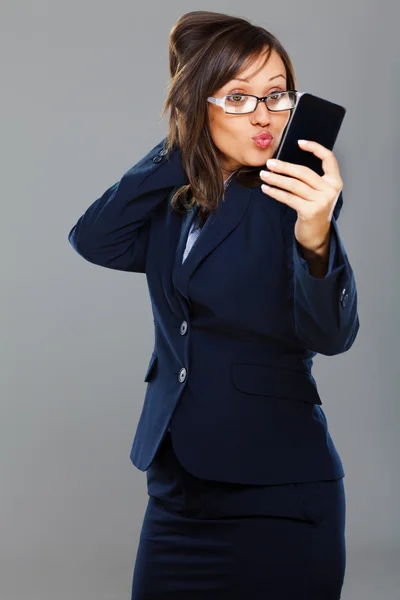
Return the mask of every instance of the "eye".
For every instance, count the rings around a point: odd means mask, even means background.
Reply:
[[[278,98],[280,93],[282,93],[282,90],[276,90],[275,95],[274,92],[272,92],[269,94],[272,98],[276,99]]]
[[[238,104],[242,103],[246,100],[247,96],[243,94],[238,94],[231,94],[227,96],[227,100],[232,103],[234,104]]]

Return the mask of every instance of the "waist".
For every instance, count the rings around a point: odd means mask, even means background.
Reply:
[[[341,480],[341,478],[324,482],[310,482],[264,485],[230,483],[199,478],[187,471],[180,462],[174,451],[171,435],[167,432],[154,460],[147,472],[148,495],[162,502],[164,507],[185,517],[201,519],[211,519],[246,516],[270,516],[290,518],[314,522],[320,518],[318,502],[322,492],[323,484]],[[310,513],[310,505],[314,511]]]

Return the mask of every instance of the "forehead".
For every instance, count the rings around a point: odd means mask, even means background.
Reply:
[[[266,53],[250,58],[244,63],[243,67],[232,79],[232,81],[237,78],[242,79],[247,79],[249,83],[250,83],[260,77],[263,79],[272,77],[281,74],[286,77],[285,65],[279,54],[273,49],[267,60],[267,56]]]

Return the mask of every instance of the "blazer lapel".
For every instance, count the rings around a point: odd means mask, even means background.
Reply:
[[[180,237],[175,257],[173,271],[173,282],[175,287],[182,295],[188,299],[188,283],[190,278],[199,264],[210,255],[215,248],[227,237],[232,230],[236,228],[243,217],[250,200],[252,189],[241,185],[233,178],[227,187],[225,194],[225,200],[220,202],[216,210],[208,218],[186,259],[182,264],[183,255],[191,225],[198,211],[196,207],[189,211],[183,218]]]

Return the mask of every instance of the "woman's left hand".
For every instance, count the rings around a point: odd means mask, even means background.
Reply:
[[[329,243],[331,220],[335,205],[343,187],[343,183],[336,158],[332,152],[317,142],[307,140],[307,143],[299,143],[300,147],[306,151],[312,152],[322,160],[322,166],[324,173],[322,177],[310,168],[300,165],[273,159],[267,161],[268,168],[274,171],[265,176],[266,171],[261,171],[260,176],[263,181],[275,187],[266,189],[262,186],[262,190],[269,196],[288,205],[297,211],[297,219],[294,232],[298,243],[304,248],[313,252]]]

